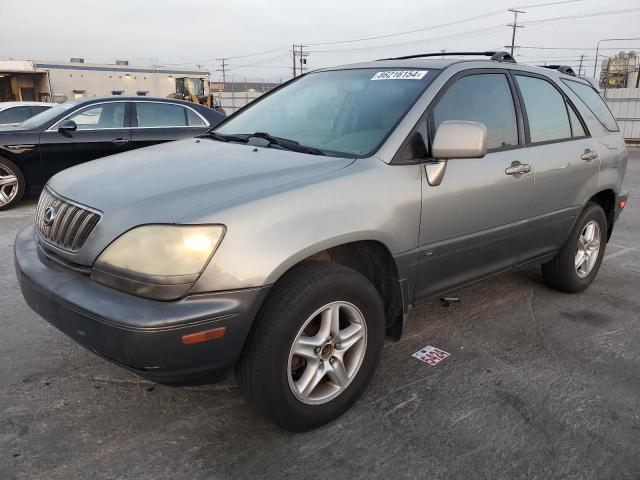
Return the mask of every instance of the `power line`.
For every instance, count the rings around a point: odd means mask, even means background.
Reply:
[[[346,52],[355,52],[400,46],[426,42],[430,41],[446,39],[478,33],[482,33],[488,31],[495,31],[503,26],[499,24],[481,28],[437,37],[431,37],[410,41],[376,46],[362,47],[358,47],[346,49],[313,50],[309,50],[310,53],[323,53]]]
[[[601,16],[614,15],[626,13],[640,12],[640,8],[630,8],[628,9],[623,9],[606,11],[596,12],[578,15],[574,15],[541,19],[523,22],[523,25],[533,25],[543,23],[547,23],[557,21],[573,20]]]
[[[506,11],[501,9],[479,15],[473,16],[450,22],[430,26],[412,30],[387,34],[346,40],[327,42],[310,43],[309,46],[335,45],[339,44],[352,43],[392,37],[412,34],[461,24],[497,15],[505,12]],[[533,8],[572,3],[582,2],[586,0],[562,0],[548,3],[541,3],[516,7],[516,9],[529,8]],[[515,9],[510,9],[507,11],[512,11]]]
[[[307,44],[310,46],[333,45],[359,42],[405,35],[452,26],[496,15],[504,12],[504,10],[498,10],[480,15],[469,17],[455,21],[442,24],[434,25],[417,29],[406,31],[382,35],[365,37],[354,39],[329,42],[311,43]]]
[[[560,0],[562,1],[558,1],[547,3],[542,3],[526,5],[515,7],[516,9],[535,8],[549,6],[564,4],[571,3],[575,3],[584,1],[586,0]]]

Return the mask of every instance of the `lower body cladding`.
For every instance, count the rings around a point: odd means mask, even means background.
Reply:
[[[195,295],[173,302],[149,300],[118,291],[92,281],[88,275],[73,271],[44,258],[38,252],[35,232],[32,225],[21,232],[15,240],[15,266],[22,292],[27,303],[33,310],[54,326],[85,347],[145,377],[161,383],[176,384],[210,383],[220,379],[231,370],[238,360],[254,319],[269,287]]]

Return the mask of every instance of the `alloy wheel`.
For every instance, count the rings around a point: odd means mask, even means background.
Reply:
[[[289,386],[297,399],[306,404],[320,404],[328,402],[342,393],[356,376],[365,356],[367,337],[367,328],[364,316],[356,306],[347,302],[333,302],[320,308],[307,319],[299,331],[290,350],[287,369]]]
[[[595,220],[591,220],[584,226],[578,239],[575,257],[575,270],[579,278],[586,278],[592,270],[597,261],[600,249],[601,235],[600,225]]]
[[[5,165],[0,164],[0,206],[6,205],[14,199],[18,191],[18,179],[14,172]]]

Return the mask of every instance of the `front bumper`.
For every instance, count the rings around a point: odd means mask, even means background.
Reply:
[[[195,383],[209,383],[220,379],[236,364],[254,319],[269,287],[194,295],[178,301],[166,302],[146,299],[118,291],[90,280],[88,275],[71,270],[43,257],[38,251],[34,227],[30,226],[18,234],[14,248],[16,270],[21,289],[27,304],[37,313],[54,326],[86,348],[143,376],[162,383],[178,384]],[[224,326],[226,331],[222,338],[195,344],[182,344],[182,336]]]

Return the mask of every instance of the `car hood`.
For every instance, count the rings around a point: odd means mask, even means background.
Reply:
[[[119,154],[73,167],[54,176],[49,183],[52,190],[64,197],[103,212],[103,223],[120,223],[119,227],[112,225],[118,230],[145,223],[169,223],[209,221],[219,210],[257,198],[270,190],[346,167],[355,160],[349,159],[305,154],[277,149],[221,142],[203,138],[182,140]]]

